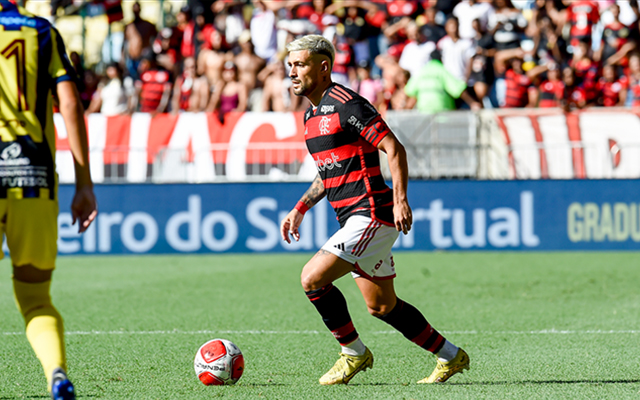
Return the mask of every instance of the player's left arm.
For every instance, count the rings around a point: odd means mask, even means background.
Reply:
[[[59,104],[59,108],[67,130],[69,146],[74,160],[76,187],[76,192],[72,201],[71,208],[73,223],[77,220],[79,221],[79,232],[85,231],[97,215],[97,204],[93,189],[88,157],[88,143],[87,132],[84,117],[84,109],[74,79],[75,73],[66,55],[64,43],[56,30],[52,27],[51,31],[52,41],[52,50],[48,73],[53,80]]]
[[[374,107],[365,101],[358,104],[354,104],[349,113],[344,114],[349,116],[343,126],[360,136],[377,149],[386,153],[393,182],[394,206],[393,210],[395,226],[397,230],[407,234],[411,228],[412,222],[412,214],[407,197],[408,175],[408,168],[406,150],[393,133]],[[361,123],[365,128],[359,127]]]
[[[409,205],[407,196],[408,174],[408,167],[406,150],[391,131],[389,131],[379,143],[377,148],[386,153],[393,184],[394,206],[393,210],[395,226],[397,230],[407,234],[411,228],[412,224],[412,213]]]
[[[97,204],[93,189],[93,185],[90,173],[88,157],[88,141],[82,104],[75,84],[71,81],[62,81],[56,85],[59,102],[59,108],[67,129],[69,145],[74,160],[76,181],[76,190],[71,207],[73,222],[79,220],[79,232],[85,231],[97,215]]]

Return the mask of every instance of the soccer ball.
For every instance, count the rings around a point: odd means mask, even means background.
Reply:
[[[213,385],[233,385],[239,380],[243,373],[244,367],[244,359],[240,350],[235,344],[228,340],[222,339],[214,339],[207,342],[198,349],[194,362],[195,373],[203,384],[208,386]]]

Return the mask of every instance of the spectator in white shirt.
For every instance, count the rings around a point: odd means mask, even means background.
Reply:
[[[277,53],[277,41],[276,18],[273,8],[277,9],[280,2],[253,0],[254,9],[250,24],[251,39],[254,46],[254,53],[269,63]]]
[[[445,24],[445,30],[447,35],[438,42],[437,47],[442,52],[442,63],[449,72],[457,78],[467,82],[468,69],[469,63],[475,52],[475,46],[472,40],[460,38],[458,29],[459,25],[457,17],[450,17]]]
[[[473,27],[473,21],[477,19],[480,23],[482,30],[486,30],[489,18],[489,17],[493,12],[493,7],[488,3],[482,3],[477,0],[464,0],[457,5],[456,5],[453,11],[453,15],[459,19],[459,34],[462,39],[472,39],[477,35]]]
[[[411,21],[405,29],[409,41],[403,50],[399,62],[400,67],[410,72],[411,76],[416,76],[420,69],[430,61],[432,51],[436,49],[436,44],[431,41],[427,41],[415,22]]]
[[[85,114],[100,113],[106,116],[113,116],[127,113],[129,108],[129,99],[133,92],[133,85],[129,77],[127,82],[123,78],[123,73],[120,67],[117,63],[111,63],[106,69],[106,80],[99,85],[97,90],[93,95]]]

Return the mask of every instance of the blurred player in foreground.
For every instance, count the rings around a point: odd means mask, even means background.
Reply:
[[[83,110],[74,80],[75,72],[66,55],[63,42],[59,34],[48,22],[5,0],[0,0],[0,227],[7,240],[13,266],[13,284],[16,303],[25,320],[27,338],[43,367],[53,399],[75,399],[74,389],[67,377],[63,320],[51,302],[50,287],[57,251],[57,219],[58,215],[57,178],[55,170],[55,134],[53,120],[52,93],[56,94],[66,127],[69,144],[75,161],[76,191],[71,207],[73,219],[79,221],[79,232],[85,231],[98,213],[89,170],[86,129],[83,116]]]
[[[393,281],[395,271],[391,249],[400,232],[407,233],[411,229],[412,215],[407,196],[408,169],[405,150],[372,105],[353,91],[331,81],[331,72],[335,51],[330,42],[318,35],[309,35],[296,40],[288,45],[290,72],[294,93],[308,98],[313,105],[305,112],[305,137],[307,146],[315,161],[319,174],[294,208],[281,223],[281,236],[289,243],[300,238],[299,229],[306,211],[326,196],[336,212],[341,227],[302,269],[301,282],[308,297],[342,347],[339,361],[319,380],[322,385],[346,384],[359,372],[373,366],[373,355],[360,339],[350,317],[345,299],[339,289],[331,283],[348,273],[352,274],[364,298],[370,314],[389,324],[417,345],[437,355],[437,365],[432,374],[417,383],[444,382],[455,374],[469,368],[469,358],[465,351],[450,343],[433,328],[416,308],[396,296]],[[387,153],[393,183],[393,191],[387,186],[381,173],[378,149]]]

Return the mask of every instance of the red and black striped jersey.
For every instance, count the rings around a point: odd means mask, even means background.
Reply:
[[[166,70],[147,70],[141,75],[140,82],[137,84],[141,87],[140,96],[140,112],[152,112],[157,110],[161,102],[163,95],[166,86],[170,84],[170,75]]]
[[[540,94],[539,102],[538,107],[543,108],[548,108],[559,107],[560,101],[563,97],[564,89],[564,83],[561,81],[551,81],[547,80],[542,83],[539,88]]]
[[[524,107],[529,103],[528,92],[531,87],[532,89],[532,81],[524,74],[518,74],[513,69],[509,69],[505,74],[506,92],[505,102],[504,107]]]
[[[387,186],[381,173],[379,156],[377,146],[390,131],[387,125],[378,112],[368,101],[353,91],[334,82],[326,91],[317,107],[310,107],[305,113],[305,138],[308,149],[313,158],[327,194],[327,198],[334,209],[341,227],[351,215],[365,215],[384,224],[393,226],[393,194],[391,189]]]

